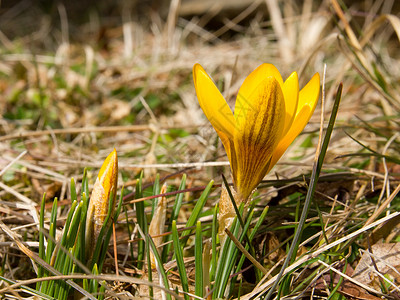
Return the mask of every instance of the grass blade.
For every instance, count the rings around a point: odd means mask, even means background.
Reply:
[[[157,249],[152,239],[149,234],[146,234],[146,239],[147,245],[149,245],[151,249],[157,264],[157,269],[158,273],[162,280],[164,288],[168,289],[169,291],[169,285],[167,275],[164,268],[159,254],[158,253]],[[165,294],[165,295],[168,300],[171,300],[171,295],[168,293]]]
[[[45,247],[44,228],[44,224],[45,204],[45,193],[42,198],[41,206],[40,211],[40,217],[39,222],[40,224],[39,229],[40,227],[39,236],[39,257],[44,260],[45,258]],[[44,270],[42,266],[38,264],[38,272],[37,277],[40,278],[43,276]],[[40,290],[41,283],[39,281],[36,285],[36,290]]]
[[[228,193],[231,203],[234,208],[236,215],[240,224],[242,228],[242,230],[244,230],[245,224],[244,226],[244,222],[236,204],[236,202],[232,194],[231,190],[227,181],[224,175],[222,173],[222,178],[226,189]],[[250,248],[250,251],[253,256],[255,255],[254,249],[251,243],[246,231],[242,231],[244,232],[246,241],[248,244]],[[252,206],[253,204],[253,209],[255,204],[253,200]]]
[[[74,178],[71,178],[70,187],[71,201],[77,200],[77,196],[75,183]]]
[[[86,261],[87,261],[85,248],[86,242],[86,234],[85,236],[86,230],[86,222],[88,206],[88,200],[85,193],[82,193],[81,198],[82,211],[81,216],[79,233],[78,237],[79,241],[79,253],[77,256],[78,260],[82,262],[86,265]]]
[[[225,292],[228,282],[231,271],[229,267],[231,261],[235,260],[234,259],[236,247],[230,239],[226,239],[223,248],[222,252],[220,253],[215,279],[213,298],[225,298]],[[240,225],[236,217],[235,218],[231,227],[233,235],[236,236],[239,234]]]
[[[57,198],[54,198],[53,204],[51,212],[50,221],[49,235],[48,237],[46,251],[45,262],[50,265],[51,263],[52,256],[55,246],[56,227],[57,215],[57,202],[58,204]],[[48,293],[48,289],[51,282],[47,281],[45,281],[41,284],[41,288],[40,291],[46,294],[50,295],[52,295]],[[44,271],[42,276],[47,276],[50,274],[46,271]]]
[[[141,201],[135,203],[136,213],[137,222],[142,231],[143,231],[144,235],[147,235],[147,220],[144,209],[144,203],[145,202]],[[139,240],[138,243],[137,269],[142,269],[144,265],[145,251],[145,244],[144,240]],[[135,195],[136,199],[142,198],[143,194],[142,193],[142,184],[143,172],[142,172],[139,179],[137,180],[136,189]]]
[[[148,270],[150,270],[152,269],[151,254],[150,248],[147,244],[146,250],[146,254]],[[152,299],[154,298],[154,294],[153,287],[151,286],[149,286],[149,298]],[[149,271],[147,277],[149,282],[153,282],[153,278],[152,271]]]
[[[212,238],[211,236],[212,244],[212,255],[211,259],[210,278],[210,282],[214,281],[215,278],[214,278],[217,266],[217,248],[218,228],[218,212],[217,205],[214,209],[213,219],[212,224]]]
[[[172,223],[172,236],[175,255],[176,260],[179,273],[180,277],[180,282],[182,286],[182,290],[185,292],[184,295],[185,300],[189,300],[190,298],[188,294],[186,293],[189,293],[189,288],[187,275],[185,265],[184,263],[182,250],[180,246],[179,237],[176,224],[176,223],[175,219]]]
[[[170,220],[170,225],[168,225],[168,227],[167,231],[170,232],[172,228],[172,223],[177,220],[178,215],[181,208],[182,203],[184,195],[184,193],[179,193],[176,197],[172,210]],[[167,243],[164,247],[163,249],[162,256],[162,261],[166,261],[169,254],[170,254],[172,245],[171,243]],[[178,191],[184,190],[186,185],[186,174],[183,174],[181,182],[179,186]],[[170,234],[165,237],[165,242],[169,242],[172,238]]]
[[[151,195],[159,195],[160,193],[160,177],[157,173],[155,181],[153,185],[153,194]],[[152,204],[151,219],[152,219],[158,203],[159,202],[159,198],[154,198],[152,202]]]
[[[215,181],[211,180],[204,190],[202,194],[196,203],[196,204],[186,224],[186,227],[189,228],[195,225],[206,202],[211,189]],[[185,247],[187,240],[188,240],[191,229],[187,229],[182,232],[181,237],[181,245]]]
[[[203,279],[203,265],[202,254],[203,256],[202,250],[203,246],[202,239],[202,231],[201,222],[197,221],[196,225],[195,244],[195,294],[196,296],[203,297],[204,288]]]
[[[254,227],[250,234],[249,238],[251,242],[258,231],[259,228],[265,219],[266,216],[269,208],[267,205],[263,210],[260,216],[257,220],[257,222]],[[240,272],[241,269],[245,260],[245,256],[243,253],[237,265],[235,272],[236,273]],[[256,276],[260,277],[262,276],[258,274],[260,273],[256,268]],[[245,248],[247,251],[249,247],[248,243]],[[233,281],[237,279],[237,275],[233,280]],[[258,280],[260,279],[259,277]]]
[[[311,202],[322,167],[325,156],[333,129],[340,103],[343,86],[344,85],[340,84],[337,91],[336,98],[332,110],[326,133],[324,138],[322,146],[317,159],[314,163],[313,167],[312,174],[303,209],[300,219],[299,224],[297,229],[292,243],[288,254],[280,271],[276,280],[267,294],[265,299],[269,300],[276,288],[279,283],[286,268],[291,260],[294,253],[294,250],[298,247],[298,243],[301,237],[302,232]]]

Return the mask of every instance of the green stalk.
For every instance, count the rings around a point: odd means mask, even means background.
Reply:
[[[50,264],[51,259],[55,246],[56,227],[57,217],[57,198],[54,198],[53,204],[51,212],[50,221],[49,235],[47,241],[47,243],[45,261],[48,264]],[[47,292],[50,284],[52,283],[48,281],[44,281],[41,286],[41,287],[40,291],[46,294],[50,295],[52,295]],[[50,274],[47,270],[43,272],[43,277],[45,277],[49,275]]]
[[[212,239],[211,237],[212,243],[212,255],[211,260],[210,277],[210,281],[213,282],[215,278],[215,274],[217,266],[217,249],[218,229],[218,210],[217,205],[214,209],[213,219],[212,224]]]
[[[249,236],[251,242],[258,231],[259,228],[263,222],[267,214],[269,208],[267,205],[262,212]],[[245,256],[243,253],[242,255],[235,270],[235,273],[239,273],[242,267],[246,257]],[[235,276],[232,280],[232,284],[234,285],[237,279],[237,276]],[[256,275],[256,276],[261,277],[257,274],[261,273],[255,267]],[[249,246],[250,245],[246,244],[245,249],[248,250]]]
[[[65,265],[66,261],[69,259],[66,253],[69,251],[65,249],[69,249],[72,246],[70,241],[68,240],[70,227],[70,226],[73,220],[75,222],[74,226],[76,226],[76,224],[80,218],[80,217],[79,213],[75,215],[75,211],[78,204],[77,201],[73,201],[71,208],[68,214],[63,233],[59,245],[56,249],[52,255],[55,259],[54,268],[59,271],[63,272]],[[75,217],[74,219],[72,218]]]
[[[144,203],[145,202],[141,201],[135,203],[136,213],[137,222],[139,226],[142,230],[145,236],[147,234],[147,230],[145,230],[147,220],[144,209]],[[142,269],[144,265],[145,251],[145,241],[143,240],[139,240],[138,243],[137,269]],[[137,180],[135,198],[137,198],[135,199],[142,198],[143,194],[142,193],[142,184],[143,172],[142,172],[139,179]]]
[[[209,194],[214,182],[215,181],[211,180],[204,190],[202,194],[196,203],[196,204],[186,224],[186,228],[189,228],[195,225],[206,202]],[[186,245],[191,229],[185,229],[181,234],[181,244],[183,248]]]
[[[75,183],[74,178],[71,178],[70,187],[71,201],[77,200],[77,196]]]
[[[85,193],[87,197],[89,194],[90,196],[89,189],[89,181],[87,177],[87,170],[85,167],[83,176],[82,181],[82,193]]]
[[[147,245],[149,245],[151,247],[152,251],[153,254],[157,264],[157,270],[163,282],[164,287],[169,290],[169,285],[167,275],[164,268],[159,254],[158,253],[157,248],[154,243],[150,235],[148,234],[146,234],[146,239]],[[169,293],[165,293],[165,295],[168,300],[172,300],[171,296]]]
[[[98,284],[97,280],[93,279],[90,279],[89,285],[89,289],[91,294],[97,294]],[[97,266],[97,264],[94,264],[92,271],[93,276],[94,275],[98,275],[99,274]]]
[[[157,173],[155,181],[153,185],[153,195],[159,195],[160,193],[160,177],[158,173]],[[152,205],[151,218],[152,220],[155,211],[157,207],[159,200],[159,198],[154,198],[152,202]]]
[[[228,193],[230,199],[235,211],[236,215],[241,226],[243,230],[245,226],[244,223],[244,222],[236,204],[236,202],[232,194],[231,190],[227,181],[224,175],[222,173],[222,178],[226,189]],[[250,248],[250,250],[249,252],[253,255],[251,256],[255,256],[255,252],[250,240],[246,231],[243,231],[244,232],[246,241]],[[253,210],[255,205],[254,201],[252,202]]]
[[[128,213],[126,206],[123,207],[125,218],[125,222],[126,220],[128,235],[130,239],[132,236],[132,230],[129,222]],[[129,248],[131,256],[131,258],[134,258],[133,246],[132,243],[129,243]]]
[[[202,231],[201,222],[197,221],[196,225],[195,244],[195,295],[201,297],[203,297],[204,288],[203,279],[203,269],[202,250],[203,246],[202,239]]]
[[[80,201],[76,208],[67,234],[66,243],[66,247],[70,248],[75,246],[77,241],[81,223],[80,224],[82,211],[83,202],[81,201]]]
[[[176,197],[173,206],[170,219],[170,223],[168,226],[167,232],[170,232],[172,227],[172,222],[177,220],[178,215],[183,201],[184,193],[179,193]],[[171,251],[172,243],[168,243],[172,238],[170,234],[165,237],[165,241],[167,244],[163,247],[162,257],[162,261],[164,262],[168,259],[167,258]],[[182,178],[178,191],[184,190],[186,185],[186,174],[183,174]]]
[[[44,240],[45,242],[44,235],[44,225],[45,205],[45,193],[42,198],[41,205],[40,213],[39,226],[40,231],[39,232],[39,257],[44,260],[45,258],[45,251]],[[38,272],[37,277],[40,278],[44,275],[44,270],[43,268],[39,263],[38,268]],[[39,281],[36,285],[36,290],[40,290],[41,283]]]
[[[73,265],[73,261],[71,258],[73,250],[71,247],[68,252],[69,255],[66,255],[66,259],[63,266],[62,274],[67,275],[72,273]],[[58,294],[57,298],[60,299],[67,299],[68,297],[69,292],[71,288],[70,287],[65,281],[60,281],[60,284],[58,284]]]
[[[270,299],[281,279],[285,270],[289,264],[294,254],[294,250],[297,248],[308,213],[309,208],[315,191],[317,182],[320,174],[325,156],[333,129],[337,114],[341,97],[343,85],[344,84],[340,83],[338,88],[334,104],[327,129],[320,152],[318,157],[313,166],[312,174],[303,209],[300,219],[298,228],[297,229],[292,243],[288,254],[280,271],[276,279],[271,288],[268,292],[265,299],[268,300]]]
[[[85,249],[86,245],[86,235],[85,237],[86,231],[86,222],[88,206],[88,200],[85,193],[82,193],[81,197],[82,213],[81,212],[80,226],[79,233],[78,231],[79,246],[78,251],[79,249],[79,253],[77,256],[79,261],[86,265],[86,261],[87,261]],[[78,271],[79,273],[79,268]]]
[[[147,244],[146,249],[146,254],[148,270],[148,280],[149,282],[153,282],[152,273],[151,253],[151,252],[149,244]],[[154,295],[153,286],[149,286],[149,299],[153,299],[154,297]]]
[[[105,297],[105,293],[106,287],[104,283],[102,284],[100,284],[100,286],[98,300],[103,300]]]
[[[213,298],[224,298],[224,295],[226,287],[227,286],[230,274],[229,265],[229,261],[234,259],[235,246],[230,239],[226,239],[222,251],[219,258],[218,263],[215,279]],[[235,218],[231,227],[233,235],[236,236],[239,234],[240,225],[236,217]]]
[[[248,232],[253,217],[254,211],[254,205],[252,205],[248,214],[248,216],[247,220],[238,240],[241,244],[245,239],[249,239],[248,238],[247,230]],[[228,260],[229,266],[228,268],[230,273],[231,273],[236,263],[239,252],[239,250],[232,240],[231,242],[232,242],[231,246],[234,247],[234,254],[232,257],[232,259]],[[233,282],[235,281],[231,280],[230,289],[230,295],[232,292],[234,287]],[[226,229],[224,230],[228,231],[230,230]],[[235,238],[238,235],[234,235]],[[243,208],[242,210],[241,208],[241,214],[242,212]]]
[[[179,237],[176,224],[176,220],[175,220],[173,221],[172,222],[172,236],[175,255],[176,260],[179,273],[180,277],[180,281],[184,295],[185,300],[189,300],[190,298],[188,294],[189,292],[189,287],[187,275],[185,266],[183,256],[182,250],[180,246]]]
[[[184,193],[179,193],[176,197],[176,199],[173,206],[171,214],[171,224],[172,222],[172,221],[177,219],[182,203],[184,195]],[[181,182],[179,187],[178,190],[184,190],[186,185],[186,174],[183,174]]]

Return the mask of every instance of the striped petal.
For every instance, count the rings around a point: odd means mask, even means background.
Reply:
[[[285,108],[286,112],[285,119],[285,124],[283,134],[285,135],[288,131],[292,124],[294,120],[298,104],[299,92],[299,88],[298,77],[297,72],[293,72],[286,80],[283,85],[283,92],[285,100]]]
[[[300,90],[298,104],[295,117],[293,122],[290,128],[284,137],[282,138],[274,152],[271,161],[268,171],[268,173],[284,153],[289,146],[294,140],[301,132],[304,128],[310,119],[314,111],[319,98],[320,82],[320,77],[317,72],[301,91]]]
[[[284,96],[279,83],[273,76],[265,77],[247,98],[248,101],[242,101],[240,105],[236,105],[235,111],[236,129],[234,137],[234,142],[236,161],[237,165],[232,170],[236,190],[242,201],[246,201],[252,192],[265,175],[270,163],[273,151],[277,144],[284,128],[285,110],[285,103]]]
[[[235,113],[237,108],[242,106],[242,102],[247,102],[250,96],[259,85],[264,81],[266,77],[270,77],[271,76],[275,78],[279,84],[282,89],[284,83],[283,82],[281,75],[278,70],[274,65],[264,63],[257,68],[251,73],[247,77],[244,81],[239,90],[235,105]]]
[[[230,159],[231,155],[231,142],[233,139],[233,135],[235,128],[235,120],[232,112],[222,95],[210,77],[205,71],[201,65],[195,63],[193,70],[194,85],[199,103],[204,113],[218,134]]]

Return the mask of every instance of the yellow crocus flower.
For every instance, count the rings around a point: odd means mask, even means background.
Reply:
[[[317,72],[300,92],[299,90],[298,75],[294,71],[284,82],[277,68],[271,64],[263,64],[253,71],[245,80],[239,90],[237,97],[233,114],[226,101],[210,77],[200,64],[195,64],[193,68],[194,83],[199,103],[206,116],[220,137],[229,159],[236,193],[238,198],[235,202],[246,202],[263,177],[269,172],[292,142],[305,127],[314,111],[319,97],[320,83],[320,78]]]
[[[85,236],[86,240],[86,250],[88,257],[94,249],[100,232],[108,213],[110,205],[110,199],[112,202],[111,207],[111,214],[115,208],[115,204],[118,176],[118,160],[115,148],[106,158],[100,170],[92,191],[87,212],[86,225],[86,232]],[[112,198],[109,197],[112,192]]]

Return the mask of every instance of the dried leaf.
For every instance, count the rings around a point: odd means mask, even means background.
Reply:
[[[381,274],[397,285],[400,281],[400,243],[377,243],[371,247],[373,252],[365,251],[354,272],[352,278],[377,290],[381,290],[381,280],[379,274]]]
[[[340,286],[338,292],[350,299],[367,300],[377,300],[381,298],[370,294],[362,288],[354,283],[348,280],[344,279]],[[333,287],[338,284],[341,277],[338,273],[332,273],[334,274],[326,273],[318,279],[313,287],[314,293],[316,292],[325,293],[328,287],[333,286]],[[354,272],[353,268],[348,264],[345,274],[349,276]],[[340,271],[344,272],[344,264],[342,263],[336,267]]]
[[[163,240],[163,236],[166,220],[167,205],[167,201],[166,197],[162,197],[158,203],[149,227],[149,233],[153,240],[156,247],[158,247],[162,244]],[[154,269],[156,265],[155,258],[151,252],[151,264]],[[167,190],[167,186],[168,185],[164,184],[161,189],[160,194],[165,194]],[[160,254],[160,249],[159,252]]]

